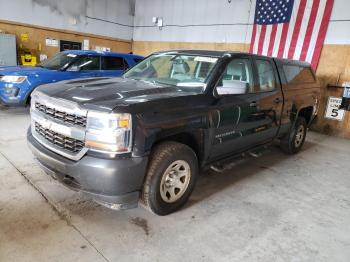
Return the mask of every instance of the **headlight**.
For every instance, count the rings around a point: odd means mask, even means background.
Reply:
[[[2,83],[3,82],[10,83],[20,83],[24,82],[27,78],[27,76],[18,76],[6,75],[1,78]]]
[[[87,130],[86,135],[85,146],[93,150],[101,151],[109,153],[125,153],[131,151],[131,137],[132,123],[130,114],[114,114],[94,112],[89,111],[87,118]]]

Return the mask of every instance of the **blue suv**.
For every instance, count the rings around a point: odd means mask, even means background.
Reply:
[[[135,55],[129,54],[105,52],[75,50],[73,51],[66,51],[59,53],[52,58],[45,61],[36,67],[13,66],[11,67],[0,67],[0,102],[6,105],[26,105],[29,101],[31,92],[40,85],[66,80],[78,78],[99,77],[116,77],[120,76],[128,69],[143,59],[143,57]]]

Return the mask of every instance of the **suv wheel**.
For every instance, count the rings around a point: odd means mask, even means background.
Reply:
[[[307,125],[305,119],[301,117],[299,117],[296,121],[294,125],[289,134],[288,134],[283,138],[281,140],[281,147],[284,152],[288,154],[293,154],[298,153],[301,149],[304,143],[306,137],[307,129]]]
[[[181,208],[188,200],[193,190],[198,173],[198,163],[196,155],[191,148],[183,144],[175,142],[165,142],[156,146],[152,152],[141,196],[141,203],[150,211],[158,215],[166,215],[174,212]]]

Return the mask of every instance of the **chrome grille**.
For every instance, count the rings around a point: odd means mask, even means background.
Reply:
[[[73,114],[69,114],[65,112],[47,106],[37,102],[35,102],[35,108],[39,111],[53,118],[69,124],[75,125],[83,127],[87,127],[86,126],[87,119],[86,116],[81,116]]]
[[[45,128],[39,124],[40,123],[35,122],[35,131],[43,138],[47,141],[63,149],[73,153],[77,153],[81,151],[84,147],[84,142],[79,140],[68,137]]]

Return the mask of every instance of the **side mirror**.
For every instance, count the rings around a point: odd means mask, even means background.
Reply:
[[[245,94],[248,92],[249,88],[249,84],[245,82],[242,82],[238,80],[223,80],[223,86],[217,86],[216,90],[218,95],[228,95]]]
[[[72,72],[78,72],[82,69],[78,66],[74,65],[72,66],[71,66],[65,71]]]

